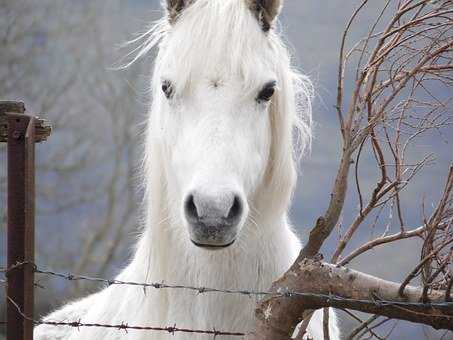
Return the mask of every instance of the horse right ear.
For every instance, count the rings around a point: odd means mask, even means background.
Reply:
[[[184,9],[191,4],[195,0],[166,0],[163,2],[163,6],[166,7],[168,17],[169,21],[171,24],[175,23],[177,18]]]
[[[271,28],[273,23],[280,12],[282,7],[283,0],[246,0],[247,5],[253,12],[260,23],[262,27],[263,31],[268,32]]]

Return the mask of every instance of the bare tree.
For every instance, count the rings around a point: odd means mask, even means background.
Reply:
[[[453,222],[453,165],[444,170],[446,179],[437,203],[425,202],[421,196],[419,206],[405,207],[403,203],[403,193],[416,182],[416,175],[436,160],[433,154],[423,155],[418,148],[425,135],[436,134],[445,139],[444,132],[452,125],[453,45],[453,6],[451,1],[409,0],[386,0],[366,36],[357,42],[347,51],[348,40],[360,14],[366,9],[369,1],[364,0],[351,17],[342,36],[339,62],[336,112],[342,138],[341,157],[327,210],[317,220],[310,233],[308,242],[291,268],[270,287],[277,294],[263,300],[256,309],[256,329],[249,339],[289,339],[297,324],[305,318],[297,338],[302,338],[312,310],[327,307],[334,307],[344,310],[361,324],[347,336],[350,340],[369,335],[378,338],[376,328],[391,319],[400,319],[428,325],[437,329],[453,330],[452,276]],[[372,249],[391,244],[398,247],[398,240],[416,238],[421,240],[418,263],[400,283],[392,282],[344,267],[352,261]],[[319,253],[322,246],[338,225],[347,196],[357,198],[358,212],[341,235],[329,262],[323,262]],[[367,153],[372,154],[375,160],[377,177],[374,187],[364,189],[360,175],[361,157]],[[345,254],[352,239],[365,227],[381,234]],[[404,209],[420,209],[419,225],[407,226]],[[363,320],[352,312],[357,311],[372,314],[368,320]],[[355,195],[347,187],[352,179]],[[325,326],[329,315],[324,312]],[[349,82],[353,83],[351,90],[347,90]],[[327,331],[324,339],[330,338]],[[418,286],[410,286],[412,281]]]
[[[22,99],[34,114],[44,113],[53,125],[53,135],[44,148],[38,148],[37,219],[42,229],[37,238],[37,261],[51,267],[93,274],[111,274],[113,264],[122,261],[130,245],[123,240],[137,224],[136,161],[139,148],[140,127],[137,123],[143,119],[138,113],[143,112],[138,93],[134,90],[142,68],[140,64],[124,71],[113,70],[112,66],[124,52],[115,47],[130,37],[131,23],[122,21],[120,16],[124,14],[120,1],[61,2],[43,0],[38,6],[31,0],[0,1],[0,88],[0,99]],[[81,285],[69,286],[70,292],[52,292],[53,282],[41,277],[40,284],[48,288],[38,293],[38,304],[49,304],[65,295],[82,295],[87,287]],[[5,168],[0,168],[0,192],[6,192]],[[70,234],[73,242],[69,247],[61,240]],[[85,210],[84,216],[75,219],[75,210]],[[4,204],[0,204],[0,220],[5,217]],[[0,163],[6,157],[5,149],[0,149]]]

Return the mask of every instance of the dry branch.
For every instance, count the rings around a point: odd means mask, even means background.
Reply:
[[[287,290],[315,294],[327,295],[327,297],[316,296],[297,298],[268,297],[263,300],[256,312],[258,323],[254,333],[246,339],[251,340],[277,340],[290,338],[297,323],[301,321],[301,316],[305,311],[329,306],[337,308],[344,308],[429,325],[437,329],[446,329],[453,330],[453,305],[445,302],[444,291],[431,291],[428,295],[429,302],[444,303],[433,307],[429,304],[421,304],[422,289],[410,286],[406,287],[404,299],[398,294],[400,283],[391,282],[346,268],[320,262],[310,259],[304,259],[296,262],[286,274],[272,285],[272,290],[276,292]]]

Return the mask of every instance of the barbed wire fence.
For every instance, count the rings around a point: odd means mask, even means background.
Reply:
[[[9,272],[27,265],[31,266],[36,274],[44,275],[69,281],[85,281],[104,284],[107,286],[115,285],[134,286],[143,289],[145,296],[147,287],[158,290],[169,289],[174,289],[191,291],[195,292],[199,295],[213,293],[217,293],[239,295],[258,298],[265,296],[277,298],[323,298],[333,302],[342,302],[369,303],[369,300],[363,300],[346,298],[330,294],[320,294],[296,292],[288,290],[277,292],[234,289],[223,289],[211,287],[200,287],[187,285],[173,284],[162,282],[147,282],[125,281],[112,278],[107,278],[78,275],[71,273],[64,273],[51,270],[41,267],[34,263],[26,262],[20,262],[9,268],[0,268],[0,272],[7,277]],[[235,331],[201,329],[180,328],[175,324],[172,326],[159,326],[133,325],[125,321],[109,324],[93,322],[84,322],[80,319],[71,321],[62,321],[40,320],[29,317],[25,314],[14,300],[7,296],[8,301],[13,304],[23,318],[30,321],[35,325],[65,326],[74,328],[89,327],[115,329],[119,331],[137,330],[142,331],[152,331],[165,332],[173,335],[176,333],[186,333],[210,335],[215,339],[222,336],[246,337],[246,332]],[[409,306],[414,307],[427,308],[425,307],[435,308],[441,310],[453,310],[453,301],[425,303],[421,302],[410,302],[386,301],[374,295],[374,304],[377,306],[391,306],[405,308]],[[4,320],[0,324],[7,324]],[[0,283],[5,283],[5,280],[1,280]],[[34,284],[38,286],[42,288],[39,284]]]
[[[90,323],[85,323],[80,320],[74,321],[53,321],[45,320],[47,321],[33,319],[24,314],[16,302],[7,296],[7,300],[15,306],[18,312],[25,319],[30,321],[35,325],[65,326],[76,328],[85,327],[106,328],[111,329],[122,330],[126,332],[129,330],[154,331],[166,332],[173,335],[178,332],[183,333],[192,333],[209,335],[213,335],[214,339],[218,336],[238,336],[242,337],[246,335],[245,333],[235,332],[219,331],[215,329],[209,330],[205,330],[184,328],[180,328],[175,325],[166,327],[148,326],[144,326],[130,325],[126,322],[122,322],[118,324]],[[6,324],[6,322],[1,322],[1,324]]]

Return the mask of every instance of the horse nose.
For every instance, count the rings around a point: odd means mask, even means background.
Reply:
[[[193,191],[187,197],[184,208],[186,217],[189,223],[193,224],[217,227],[220,226],[231,227],[236,225],[240,220],[243,209],[243,205],[241,197],[237,194],[233,192],[227,192],[216,194],[209,194]]]

